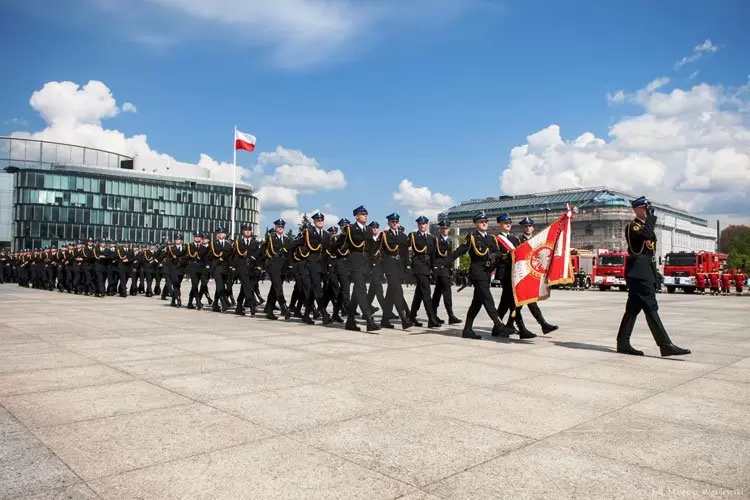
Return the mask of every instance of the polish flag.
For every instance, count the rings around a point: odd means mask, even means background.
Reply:
[[[255,148],[256,141],[256,137],[252,135],[248,134],[235,130],[235,150],[244,150],[249,152],[253,152]]]

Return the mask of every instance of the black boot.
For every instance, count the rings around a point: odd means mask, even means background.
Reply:
[[[379,325],[375,323],[371,316],[366,319],[366,329],[368,333],[375,334],[381,329]]]
[[[284,316],[286,320],[287,320],[291,319],[292,315],[288,308],[287,308],[286,304],[279,303],[279,307],[281,312]]]
[[[189,301],[187,306],[187,309],[195,309],[195,305],[194,307],[193,302],[195,295],[192,289],[189,295]]]
[[[494,337],[509,338],[510,335],[518,333],[516,330],[511,327],[507,326],[500,321],[493,326],[491,335]]]
[[[559,329],[558,325],[553,325],[547,322],[543,316],[538,304],[534,303],[529,303],[528,308],[534,318],[541,327],[543,334],[547,334]]]
[[[632,347],[630,343],[630,339],[636,320],[636,316],[626,312],[623,316],[617,337],[617,352],[619,353],[640,356],[644,356],[643,352]]]
[[[537,335],[530,331],[526,328],[522,317],[518,311],[513,319],[518,331],[520,339],[529,339],[537,337]]]
[[[670,356],[691,354],[691,350],[681,348],[672,344],[666,344],[660,346],[661,356],[665,357]]]

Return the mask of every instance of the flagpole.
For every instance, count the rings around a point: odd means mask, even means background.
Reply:
[[[230,232],[232,239],[234,239],[235,223],[236,192],[236,135],[237,129],[235,124],[234,128],[233,141],[233,153],[232,184],[232,198],[231,221],[231,227]]]

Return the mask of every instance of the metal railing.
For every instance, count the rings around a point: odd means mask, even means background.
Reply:
[[[20,168],[49,168],[54,164],[72,164],[116,168],[120,168],[120,162],[124,160],[131,160],[131,157],[117,153],[83,146],[19,137],[0,136],[0,169],[13,165]]]

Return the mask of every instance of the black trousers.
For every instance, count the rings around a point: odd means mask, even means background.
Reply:
[[[236,301],[237,310],[242,310],[247,302],[254,308],[256,304],[255,301],[253,281],[250,274],[247,270],[239,270],[237,273],[237,277],[240,283],[240,292]]]
[[[343,266],[337,270],[337,274],[339,285],[338,305],[342,311],[348,314],[349,306],[351,299],[351,273],[348,266]]]
[[[416,318],[422,303],[424,304],[427,316],[429,321],[434,321],[434,311],[432,302],[429,276],[422,274],[415,274],[414,277],[416,283],[416,287],[411,306],[411,317]]]
[[[436,277],[436,284],[433,292],[432,301],[433,312],[436,317],[437,315],[437,310],[440,304],[441,298],[442,297],[446,312],[450,317],[454,317],[452,298],[452,281],[450,275],[446,273],[447,274],[438,274]]]
[[[113,295],[118,292],[117,291],[119,277],[119,274],[117,264],[109,264],[107,267],[107,292]]]
[[[181,266],[172,265],[170,271],[170,275],[172,287],[172,297],[176,299],[179,298],[181,299],[181,284],[184,277],[185,272],[185,268]]]
[[[644,313],[648,326],[657,345],[666,345],[672,343],[662,323],[658,313],[658,303],[656,299],[655,288],[655,284],[652,280],[627,279],[628,293],[628,297],[625,310],[618,333],[617,339],[618,343],[629,342],[638,315],[641,311]]]
[[[323,299],[323,311],[327,308],[329,302],[333,303],[333,314],[339,314],[340,306],[339,301],[341,292],[340,289],[340,285],[338,277],[332,265],[328,271]]]
[[[487,280],[473,280],[473,287],[474,291],[472,301],[468,310],[465,322],[465,329],[469,329],[473,326],[473,322],[482,307],[483,307],[495,325],[502,324],[498,315],[491,292],[489,277],[488,275]]]
[[[371,276],[368,292],[367,301],[368,299],[368,304],[372,304],[373,299],[377,298],[380,307],[384,312],[385,308],[385,297],[382,280],[383,272],[376,267]]]
[[[311,310],[314,302],[316,303],[321,314],[325,309],[325,305],[323,301],[323,297],[324,293],[323,288],[323,284],[325,277],[324,268],[321,262],[309,262],[307,266],[303,271],[306,271],[307,277],[308,293],[306,294],[305,311],[306,315]],[[303,286],[305,285],[305,281],[303,278]]]
[[[364,319],[371,321],[371,313],[370,306],[367,302],[367,286],[365,278],[366,266],[365,256],[362,254],[352,253],[350,257],[351,263],[351,278],[353,285],[352,295],[348,309],[348,323],[354,323],[357,307],[360,307]]]
[[[393,307],[397,310],[398,316],[403,319],[407,319],[407,313],[404,300],[402,284],[403,274],[401,261],[390,257],[385,257],[388,261],[384,261],[384,271],[388,285],[384,300],[382,316],[381,322],[389,321],[393,317]]]
[[[268,295],[266,308],[267,306],[269,313],[273,311],[273,308],[277,302],[280,307],[286,308],[286,300],[284,296],[282,273],[280,269],[272,269],[268,272],[271,285]]]
[[[95,265],[96,287],[96,292],[100,294],[104,294],[106,290],[105,291],[106,269],[107,271],[106,265]]]
[[[131,277],[132,273],[132,264],[118,263],[119,285],[119,294],[124,297],[127,293],[127,280]]]
[[[217,308],[220,301],[223,303],[228,302],[227,296],[227,292],[226,287],[229,276],[228,270],[226,271],[223,269],[218,267],[214,269],[213,276],[215,284],[214,304]]]

